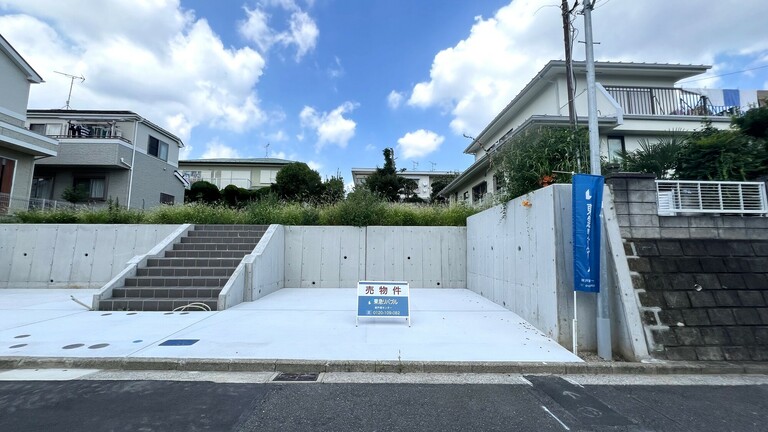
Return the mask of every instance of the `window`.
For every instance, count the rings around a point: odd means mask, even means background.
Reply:
[[[166,143],[152,136],[149,136],[148,147],[148,154],[156,157],[165,161],[167,161],[168,157],[168,151],[169,147],[168,143]]]
[[[619,155],[623,153],[625,149],[624,137],[618,136],[607,136],[608,158],[608,163],[619,163],[620,161]]]
[[[466,202],[468,201],[469,197],[469,192],[467,191],[466,190],[463,194],[463,201]]]
[[[41,199],[52,199],[53,195],[53,188],[54,178],[49,176],[50,177],[37,177],[33,178],[32,186],[31,191],[31,197]]]
[[[276,182],[276,176],[279,170],[273,169],[261,169],[260,174],[260,184],[272,184]]]
[[[80,178],[75,178],[73,186],[76,188],[83,187],[88,191],[88,198],[95,200],[102,200],[106,199],[106,181],[104,177],[78,177]]]
[[[160,203],[162,204],[173,205],[175,202],[175,198],[173,195],[162,193],[160,193]]]
[[[488,182],[484,181],[472,188],[472,199],[473,203],[482,202],[483,197],[487,192],[487,183]]]
[[[62,135],[62,125],[57,123],[53,123],[49,124],[30,124],[29,130],[36,133],[43,135],[52,136],[57,136]]]

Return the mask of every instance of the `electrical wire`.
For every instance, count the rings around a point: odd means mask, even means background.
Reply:
[[[701,81],[710,79],[720,77],[744,73],[756,70],[768,68],[768,64],[756,67],[727,73],[709,76],[701,78],[695,79],[686,80],[678,82],[678,84]]]

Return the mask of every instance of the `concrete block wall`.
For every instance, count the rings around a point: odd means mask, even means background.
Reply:
[[[146,253],[177,229],[179,225],[106,225],[52,224],[48,225],[4,224],[0,226],[0,288],[97,288],[109,281],[126,267],[126,263],[135,256]]]

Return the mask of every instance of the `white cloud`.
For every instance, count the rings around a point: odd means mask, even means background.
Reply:
[[[288,137],[286,133],[282,130],[278,130],[278,131],[268,134],[264,137],[270,142],[284,142],[288,140]]]
[[[329,77],[334,79],[342,77],[345,73],[345,71],[343,67],[339,58],[335,56],[335,64],[331,67],[329,67],[327,72],[328,72]]]
[[[322,170],[323,166],[324,165],[318,162],[314,161],[312,161],[311,160],[306,162],[310,169],[320,172]]]
[[[333,110],[329,113],[325,112],[320,113],[313,107],[305,106],[302,110],[299,117],[301,122],[302,127],[310,128],[314,130],[318,138],[316,145],[316,150],[319,151],[327,144],[334,144],[342,148],[346,148],[349,141],[355,134],[356,124],[353,120],[344,117],[344,114],[348,114],[356,108],[356,104],[349,102],[345,102]]]
[[[444,138],[431,131],[421,129],[414,132],[408,132],[402,137],[398,139],[398,149],[400,154],[405,158],[419,158],[427,155],[437,150],[444,140]]]
[[[192,13],[182,9],[176,1],[152,2],[113,1],[105,2],[42,0],[31,2],[19,0],[0,1],[0,13],[11,8],[18,14],[0,16],[0,25],[6,38],[46,80],[44,84],[32,86],[30,97],[30,108],[58,108],[64,106],[70,80],[56,74],[53,70],[85,75],[86,82],[74,84],[71,105],[76,109],[121,109],[132,110],[170,130],[184,140],[189,139],[192,130],[199,125],[208,125],[229,131],[242,132],[263,124],[268,117],[261,109],[254,89],[262,74],[266,63],[260,54],[248,47],[240,48],[226,47],[204,19],[196,19]],[[83,11],[98,18],[83,22]]]
[[[365,146],[365,150],[368,151],[372,151],[376,150],[376,146],[372,144],[368,144]]]
[[[402,93],[392,90],[387,97],[387,101],[388,105],[391,109],[396,109],[400,106],[402,102],[404,97],[403,93]]]
[[[205,145],[206,149],[201,158],[204,159],[231,158],[240,158],[241,156],[238,150],[223,143],[222,143],[217,139],[215,139]]]
[[[522,89],[549,60],[564,58],[562,24],[559,7],[546,7],[554,2],[547,0],[515,0],[488,19],[478,18],[465,39],[435,55],[428,80],[415,84],[406,103],[411,106],[425,108],[436,107],[450,114],[453,133],[476,135]],[[712,2],[701,8],[700,0],[646,0],[642,2],[616,2],[598,1],[593,16],[594,40],[601,43],[595,49],[596,60],[674,63],[715,64],[722,55],[747,55],[756,57],[768,51],[768,27],[755,16],[768,16],[768,3],[763,0],[743,0],[735,8],[733,2]],[[574,60],[584,60],[584,45],[577,42],[574,46]],[[583,40],[583,18],[579,14],[575,22],[578,32],[577,40]],[[702,26],[719,29],[717,37],[702,36]],[[631,25],[627,25],[627,16],[632,16]]]
[[[262,2],[254,9],[244,8],[247,18],[239,24],[238,30],[244,38],[256,44],[262,53],[266,53],[273,45],[278,44],[285,46],[296,46],[295,60],[298,62],[305,55],[316,47],[319,31],[315,21],[292,0],[273,1]],[[277,31],[268,25],[271,17],[267,11],[267,7],[279,7],[291,13],[286,24],[288,28],[282,31]]]

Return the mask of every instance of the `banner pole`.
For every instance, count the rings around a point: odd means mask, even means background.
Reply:
[[[577,308],[577,292],[578,291],[574,290],[574,318],[572,321],[572,348],[573,354],[578,356],[578,352],[577,339],[578,331]]]

